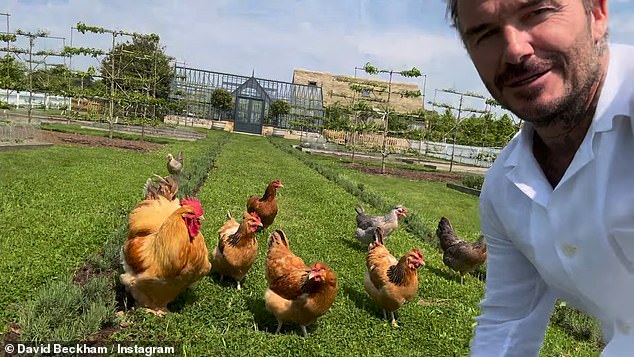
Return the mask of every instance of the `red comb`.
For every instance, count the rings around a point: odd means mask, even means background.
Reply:
[[[256,220],[261,222],[261,219],[257,213],[258,212],[253,211],[255,212],[252,212],[248,213],[256,219]]]
[[[201,217],[204,213],[204,211],[200,202],[197,198],[188,196],[182,199],[181,200],[181,206],[191,206],[194,210],[196,215]]]

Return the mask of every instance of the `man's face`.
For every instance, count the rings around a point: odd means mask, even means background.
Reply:
[[[595,43],[605,35],[604,27],[597,25],[594,13],[587,13],[582,0],[458,0],[459,29],[468,52],[481,78],[493,97],[521,118],[539,124],[546,125],[562,111],[579,110],[579,106],[587,105],[593,86],[600,78],[599,56]]]

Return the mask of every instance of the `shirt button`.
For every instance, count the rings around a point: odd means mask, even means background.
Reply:
[[[568,243],[564,243],[562,246],[562,250],[565,256],[566,255],[568,257],[573,257],[576,253],[577,247]]]

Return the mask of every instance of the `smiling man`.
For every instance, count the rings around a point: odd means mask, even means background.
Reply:
[[[472,356],[534,356],[538,354],[555,300],[561,298],[601,320],[606,344],[604,356],[631,355],[634,344],[634,187],[634,47],[607,43],[608,21],[607,0],[447,0],[448,11],[481,78],[493,97],[526,122],[520,133],[508,144],[487,174],[480,202],[480,216],[488,247],[488,264],[485,296],[472,343]]]

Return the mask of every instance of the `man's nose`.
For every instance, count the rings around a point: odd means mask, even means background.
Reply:
[[[531,37],[528,32],[519,30],[513,26],[506,26],[503,30],[503,35],[505,42],[503,57],[505,63],[516,64],[520,63],[535,53],[530,41]]]

